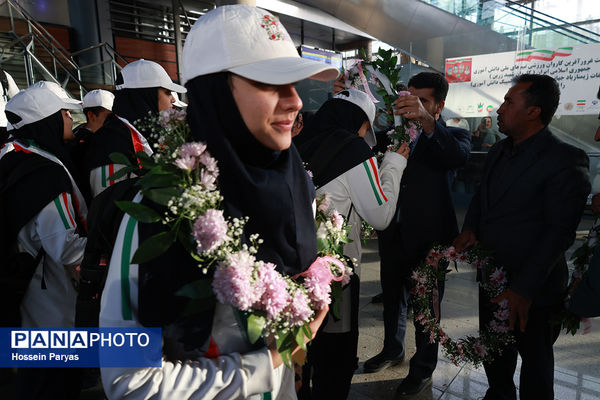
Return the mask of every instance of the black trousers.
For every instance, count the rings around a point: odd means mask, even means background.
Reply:
[[[390,358],[398,358],[405,355],[405,339],[407,323],[408,305],[410,297],[409,290],[414,285],[410,277],[412,270],[418,264],[419,260],[405,256],[398,244],[401,238],[387,231],[383,234],[378,232],[381,262],[380,267],[380,276],[383,295],[384,345],[382,352]],[[420,323],[416,322],[413,314],[413,322],[415,326],[415,332],[416,352],[410,360],[409,375],[414,378],[423,379],[431,376],[437,365],[439,342],[429,343],[430,334],[424,332]],[[444,292],[444,282],[438,282],[440,314],[441,314],[441,303]],[[433,303],[430,307],[433,311]]]
[[[360,283],[357,275],[352,275],[350,286],[347,290],[351,290],[351,332],[337,333],[330,333],[319,331],[314,339],[309,345],[307,361],[303,369],[303,384],[298,394],[298,398],[302,400],[345,400],[349,393],[352,377],[358,365],[357,349],[358,343],[358,312]],[[332,318],[331,313],[327,318]]]
[[[553,380],[554,376],[554,365],[553,346],[560,333],[560,325],[552,322],[557,306],[547,306],[543,307],[533,307],[529,310],[529,314],[525,332],[521,332],[517,325],[514,332],[516,343],[504,349],[501,356],[497,356],[491,363],[483,363],[489,385],[485,398],[487,400],[516,400],[516,390],[513,379],[517,363],[517,356],[520,355],[522,359],[520,374],[519,392],[521,400],[554,400]],[[489,299],[480,291],[479,302],[480,327],[491,319],[491,311],[489,307]]]

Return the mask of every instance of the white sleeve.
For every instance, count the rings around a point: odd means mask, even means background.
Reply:
[[[9,98],[11,98],[16,95],[19,91],[19,89],[16,83],[10,74],[9,74],[5,71],[8,84],[7,93]]]
[[[48,256],[52,258],[58,265],[72,266],[80,264],[82,260],[87,239],[79,236],[76,231],[76,215],[71,202],[71,195],[67,193],[63,193],[46,205],[35,218],[35,228],[42,245]]]
[[[351,201],[361,218],[378,230],[384,230],[392,220],[395,214],[401,178],[408,160],[395,152],[386,152],[380,168],[377,167],[377,159],[373,157],[354,167],[345,174],[348,184]]]
[[[90,172],[90,177],[89,177],[92,196],[95,197],[108,187],[113,185],[118,182],[124,180],[128,178],[128,174],[116,180],[110,180],[109,177],[113,174],[127,166],[119,164],[106,164],[108,165],[101,166],[94,169]]]
[[[272,368],[270,353],[264,348],[241,355],[236,353],[221,356],[213,360],[205,358],[175,362],[163,360],[162,368],[102,368],[102,379],[105,392],[109,399],[200,399],[204,400],[217,399],[245,399],[251,396],[271,392],[273,388]]]

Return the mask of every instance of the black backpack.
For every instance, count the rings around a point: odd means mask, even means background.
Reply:
[[[48,166],[51,162],[42,158],[37,158],[21,163],[13,169],[9,176],[1,177],[0,188],[0,253],[3,258],[0,269],[0,305],[0,327],[16,327],[21,326],[20,305],[35,271],[45,254],[43,247],[38,251],[36,258],[27,252],[19,250],[16,234],[10,233],[4,212],[8,212],[5,203],[6,194],[24,177],[35,172],[40,169]],[[45,283],[42,279],[42,288],[45,288]]]
[[[100,299],[106,281],[110,259],[124,212],[116,206],[115,201],[132,200],[139,189],[134,186],[137,178],[122,181],[111,186],[94,198],[88,213],[88,238],[81,266],[81,272],[79,290],[76,307],[75,325],[79,327],[97,327],[99,323]]]

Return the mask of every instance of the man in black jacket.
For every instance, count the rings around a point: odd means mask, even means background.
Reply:
[[[376,372],[401,362],[405,354],[404,342],[406,326],[407,306],[411,282],[410,275],[415,266],[425,257],[428,250],[436,243],[450,242],[458,232],[457,221],[450,194],[449,181],[451,172],[466,163],[470,150],[470,133],[464,129],[448,127],[440,117],[448,89],[448,83],[441,74],[425,72],[412,76],[407,86],[412,94],[400,97],[394,103],[394,112],[402,117],[421,122],[422,128],[420,135],[411,145],[412,151],[402,178],[396,218],[385,231],[378,232],[381,263],[381,280],[383,295],[385,340],[382,352],[364,363],[364,372]],[[429,335],[422,331],[420,324],[415,324],[417,350],[410,362],[409,376],[402,380],[397,392],[400,397],[418,393],[431,384],[431,377],[437,362],[438,343],[429,343]],[[440,302],[444,285],[440,285]]]
[[[526,74],[516,77],[498,112],[499,131],[509,136],[492,147],[487,158],[481,185],[470,205],[462,232],[454,242],[459,251],[478,241],[486,248],[493,251],[496,261],[506,269],[509,287],[492,302],[508,301],[510,316],[509,330],[514,330],[516,344],[503,349],[502,355],[484,365],[489,384],[485,399],[516,399],[516,390],[513,379],[518,353],[522,359],[519,390],[521,399],[554,399],[553,386],[554,361],[552,347],[560,332],[560,325],[553,322],[553,313],[562,301],[567,284],[568,272],[564,253],[574,241],[575,233],[590,189],[588,169],[589,161],[584,151],[563,142],[551,133],[547,126],[558,106],[560,94],[557,82],[551,76]],[[489,301],[480,292],[480,326],[484,326],[490,320]]]

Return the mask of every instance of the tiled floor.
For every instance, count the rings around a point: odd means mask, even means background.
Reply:
[[[392,400],[399,380],[408,374],[408,361],[399,366],[378,373],[368,374],[362,372],[362,363],[380,351],[383,343],[383,331],[382,308],[381,304],[371,304],[371,297],[380,292],[379,277],[379,263],[376,240],[369,240],[363,247],[364,251],[361,272],[361,296],[359,354],[360,364],[354,377],[349,398],[353,400]],[[555,398],[561,400],[585,400],[600,399],[600,320],[595,319],[591,334],[573,336],[562,333],[555,345]],[[459,272],[454,271],[449,274],[442,309],[442,324],[452,337],[458,337],[477,332],[477,290],[473,272],[459,267]],[[487,380],[482,368],[474,369],[468,366],[456,366],[451,363],[440,353],[438,365],[433,377],[433,386],[414,399],[441,399],[445,400],[476,399],[483,397],[487,388]],[[410,322],[407,334],[407,360],[414,352],[414,330]],[[514,380],[518,383],[518,370]]]

